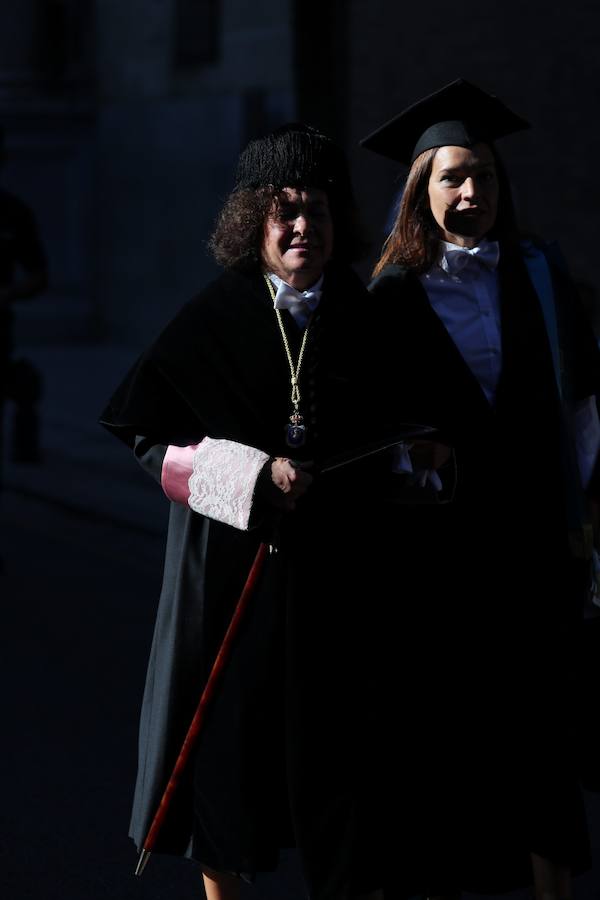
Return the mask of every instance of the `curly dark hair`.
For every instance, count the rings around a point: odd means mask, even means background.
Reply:
[[[265,222],[278,202],[281,195],[281,188],[270,186],[253,189],[249,188],[238,188],[229,195],[217,219],[214,231],[207,245],[218,263],[225,268],[249,269],[261,264]],[[333,256],[336,260],[351,263],[360,258],[368,248],[351,191],[338,192],[333,190],[327,191],[333,225],[334,241]],[[305,189],[311,186],[285,185]]]
[[[408,174],[397,217],[392,231],[386,241],[380,257],[371,276],[376,277],[388,264],[399,264],[419,274],[428,271],[436,261],[439,245],[440,233],[429,208],[428,184],[438,147],[426,150],[415,159]],[[495,147],[490,142],[489,146],[494,159],[499,186],[499,200],[496,221],[488,237],[514,243],[518,240],[518,231],[508,176]]]

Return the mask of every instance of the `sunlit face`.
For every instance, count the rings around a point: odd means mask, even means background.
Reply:
[[[431,212],[444,240],[457,244],[470,247],[475,245],[488,233],[495,223],[498,205],[499,186],[495,162],[491,149],[485,144],[478,144],[471,148],[448,146],[439,148],[434,158],[428,186],[428,195]]]
[[[265,269],[275,274],[292,286],[302,291],[313,285],[320,277],[326,264],[331,257],[333,248],[333,226],[327,194],[319,189],[302,190],[286,187],[275,202],[265,223],[262,250],[262,258]]]

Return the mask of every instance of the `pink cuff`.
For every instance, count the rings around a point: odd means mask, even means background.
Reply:
[[[170,500],[187,505],[190,495],[189,480],[193,470],[194,453],[199,444],[194,444],[186,447],[180,447],[169,444],[162,464],[161,483],[163,490]]]

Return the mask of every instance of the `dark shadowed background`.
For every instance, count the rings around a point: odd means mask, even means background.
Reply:
[[[35,365],[44,379],[40,407],[42,459],[36,463],[18,462],[11,456],[12,410],[6,407],[0,539],[4,692],[0,821],[0,891],[9,900],[61,898],[179,898],[201,896],[198,869],[181,861],[153,860],[141,881],[130,876],[136,857],[126,835],[135,764],[137,718],[160,578],[166,502],[126,453],[95,424],[103,405],[132,361],[176,310],[217,271],[204,246],[221,202],[231,187],[234,161],[247,139],[285,121],[302,118],[336,137],[349,153],[360,207],[373,244],[370,257],[358,268],[365,279],[383,239],[391,205],[403,173],[397,166],[358,148],[358,139],[416,99],[461,75],[497,94],[535,127],[500,143],[511,174],[521,221],[528,229],[558,241],[592,308],[598,291],[597,234],[599,137],[600,7],[590,0],[558,4],[504,0],[503,4],[395,3],[378,0],[95,0],[2,0],[0,7],[0,122],[6,133],[6,163],[0,175],[0,186],[20,196],[35,213],[49,262],[49,288],[43,295],[16,304],[15,353]],[[260,883],[248,896],[297,898],[303,895],[292,857],[280,875]],[[600,897],[599,800],[589,796],[597,868],[576,882],[577,900]]]

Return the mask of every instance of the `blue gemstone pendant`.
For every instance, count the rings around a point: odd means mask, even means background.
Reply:
[[[286,427],[286,444],[291,447],[296,448],[303,446],[306,440],[306,429],[303,423],[303,417],[295,412],[290,418],[290,423]]]

